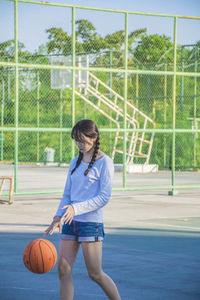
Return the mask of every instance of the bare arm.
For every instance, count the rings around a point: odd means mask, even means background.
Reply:
[[[53,219],[52,223],[50,225],[45,231],[44,236],[47,236],[49,233],[51,236],[57,227],[59,228],[59,232],[61,232],[62,225],[61,224],[61,217],[59,216],[55,216]]]

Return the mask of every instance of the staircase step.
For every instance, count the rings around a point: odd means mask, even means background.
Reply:
[[[123,108],[125,99],[106,84],[95,76],[92,73],[88,72],[89,80],[89,84],[85,88],[85,93],[83,94],[76,92],[79,97],[94,108],[100,113],[113,122],[118,129],[123,127],[124,110]],[[144,129],[149,128],[149,124],[151,124],[150,128],[155,127],[154,122],[150,118],[137,108],[129,101],[127,101],[127,111],[126,115],[127,125],[127,129],[133,129],[133,131],[126,133],[126,138],[128,143],[127,148],[128,154],[126,152],[127,160],[134,160],[135,157],[145,159],[145,163],[148,163],[150,155],[151,146],[152,144],[153,134],[144,136],[146,135],[134,132],[135,128],[139,129],[142,128]],[[118,139],[122,141],[125,137],[117,134],[122,134],[122,132],[116,132],[113,148],[113,158],[116,152],[117,153],[123,154],[122,146],[121,144],[121,149],[116,149],[117,146],[119,148]],[[149,154],[145,154],[141,152],[143,145],[147,145],[148,151],[144,150]],[[136,147],[139,151],[135,151]],[[101,94],[101,90],[103,91]]]

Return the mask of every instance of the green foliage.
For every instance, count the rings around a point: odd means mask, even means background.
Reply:
[[[98,55],[101,51],[112,50],[112,66],[122,66],[123,64],[124,50],[125,34],[124,30],[117,31],[113,33],[109,34],[104,37],[97,33],[96,29],[90,21],[82,19],[76,21],[76,53],[97,53],[96,59],[94,62],[95,65],[102,65],[101,59],[101,55],[102,54]],[[69,55],[72,51],[72,37],[66,32],[64,32],[62,28],[54,28],[46,29],[48,35],[47,50],[48,54],[52,54]],[[136,42],[142,35],[146,33],[146,29],[140,29],[130,33],[128,36],[128,48],[130,53]],[[110,64],[110,55],[108,51],[103,54],[104,56],[103,62],[104,66]]]
[[[96,32],[95,34],[96,29],[90,21],[82,19],[83,20],[77,20],[76,23],[76,38],[81,40],[83,42],[90,40],[93,40],[95,36],[96,38]]]
[[[10,40],[6,41],[0,44],[0,57],[14,57],[15,53],[15,41],[13,40]],[[19,42],[18,43],[18,51],[20,56],[20,54],[22,55],[26,53],[28,52],[26,50],[26,52],[22,50],[26,47],[25,46],[23,43]]]
[[[49,41],[47,44],[48,53],[59,54],[66,55],[72,51],[72,39],[68,34],[67,32],[64,32],[62,28],[54,28],[56,27],[46,30],[47,34],[48,32],[48,37]]]
[[[21,83],[21,73],[29,70],[19,69],[19,126],[23,127],[64,128],[72,126],[72,91],[68,89],[61,90],[51,90],[51,71],[43,69],[30,71],[35,74],[36,87],[30,90],[24,89]],[[173,76],[155,75],[141,75],[128,74],[128,100],[155,121],[157,129],[172,128],[172,98]],[[124,53],[125,31],[121,30],[108,34],[104,37],[98,34],[93,24],[87,20],[77,20],[76,25],[76,53],[93,54],[92,66],[113,67],[120,68],[124,66]],[[148,36],[146,28],[130,32],[128,36],[128,67],[143,69],[159,68],[171,70],[173,61],[173,44],[168,36],[155,34]],[[37,132],[24,132],[19,134],[19,160],[24,161],[37,161],[37,144],[39,148],[39,161],[43,161],[43,152],[47,146],[55,149],[55,161],[61,161],[69,162],[71,158],[71,139],[69,133]],[[25,44],[18,42],[19,58],[21,62],[40,64],[50,64],[49,55],[70,55],[72,51],[72,36],[60,28],[53,27],[46,30],[48,41],[45,45],[41,45],[34,54],[25,51]],[[200,92],[199,80],[188,76],[184,78],[184,96],[181,100],[181,77],[177,75],[176,90],[176,128],[191,129],[193,115],[200,116],[199,96]],[[0,67],[0,75],[0,121],[3,126],[13,127],[15,123],[14,71],[10,68]],[[200,152],[194,150],[200,147],[200,137],[192,134],[176,134],[176,168],[200,166]],[[150,163],[156,163],[161,168],[171,168],[172,134],[156,134],[154,140]],[[75,106],[76,110],[76,121],[85,118],[93,119],[101,129],[111,127],[110,121],[76,96]],[[200,67],[199,61],[200,57],[200,40],[194,48],[177,48],[177,68],[187,67],[187,63],[192,65],[186,71],[194,71],[194,62],[198,62],[196,72]],[[124,77],[123,73],[95,72],[96,76],[119,94],[124,96]],[[14,146],[14,134],[9,132],[4,135],[4,159],[13,160]],[[14,58],[14,41],[10,40],[0,44],[0,59],[3,61]],[[101,146],[102,150],[111,155],[115,134],[111,133],[103,133]],[[119,153],[115,159],[115,163],[122,163],[122,157]],[[105,94],[105,88],[101,87],[100,92]],[[183,108],[180,107],[183,100]],[[123,102],[121,102],[121,108],[123,108]],[[4,114],[2,121],[2,110]]]
[[[154,35],[142,35],[137,47],[133,50],[133,53],[135,57],[141,64],[145,64],[152,63],[154,64],[159,62],[163,56],[163,61],[168,63],[173,61],[173,51],[169,51],[173,49],[173,45],[171,41],[170,42],[170,38],[164,35],[152,34]]]

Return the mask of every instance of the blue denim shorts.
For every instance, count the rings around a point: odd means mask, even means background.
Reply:
[[[92,242],[99,241],[103,240],[104,236],[104,227],[103,223],[89,222],[85,222],[75,221],[73,220],[71,224],[63,224],[62,229],[61,239],[66,239],[75,240],[79,242]]]

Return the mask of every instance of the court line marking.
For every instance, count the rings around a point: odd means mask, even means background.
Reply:
[[[153,225],[154,225],[162,227],[168,226],[166,227],[180,228],[193,230],[197,230],[200,231],[200,227],[192,227],[186,226],[176,225],[162,224],[158,223],[146,222],[140,222],[144,225],[146,224]]]

